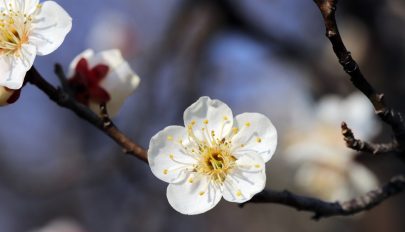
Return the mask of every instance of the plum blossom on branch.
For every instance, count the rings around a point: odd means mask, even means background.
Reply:
[[[27,69],[27,81],[40,89],[55,103],[70,110],[99,129],[120,145],[125,152],[150,163],[152,171],[157,177],[169,183],[167,194],[170,204],[178,211],[187,214],[196,214],[204,212],[214,207],[222,197],[229,201],[241,203],[246,201],[277,203],[303,210],[314,212],[317,218],[338,215],[349,215],[373,208],[387,198],[404,190],[405,186],[405,180],[403,176],[399,176],[393,179],[381,188],[376,189],[364,195],[345,202],[326,202],[318,199],[300,196],[287,191],[278,191],[266,190],[255,196],[255,194],[264,189],[265,177],[264,165],[273,155],[277,142],[277,134],[269,119],[259,114],[247,113],[239,115],[233,118],[232,112],[223,102],[211,100],[207,97],[201,99],[186,110],[184,119],[186,127],[173,126],[161,131],[151,139],[149,152],[131,140],[124,134],[110,121],[103,102],[101,109],[102,115],[97,114],[84,105],[78,102],[63,88],[56,88],[43,78],[30,63],[17,71],[23,75]],[[334,16],[336,1],[330,0],[315,0],[323,13],[329,37],[345,71],[352,76],[353,84],[358,88],[368,97],[383,120],[391,125],[393,129],[399,144],[402,144],[404,127],[401,115],[386,107],[382,100],[382,95],[376,93],[371,86],[360,73],[358,67],[344,46],[338,33]],[[20,34],[9,25],[2,24],[1,31],[1,36],[21,45]],[[5,56],[1,56],[2,62],[0,67],[6,67],[6,77],[10,77],[10,73],[14,65],[3,61]],[[15,14],[9,14],[9,5],[3,4],[0,9],[5,13],[0,17],[13,18]],[[15,0],[18,4],[39,2],[34,0],[20,1]],[[81,69],[92,73],[94,68],[87,64],[87,68]],[[18,87],[19,82],[10,82]],[[104,66],[104,76],[107,71]],[[42,53],[38,47],[38,54]],[[59,70],[59,75],[64,74]],[[4,48],[0,50],[4,54]],[[101,99],[107,101],[106,97]]]
[[[205,212],[211,209],[219,202],[222,197],[227,201],[240,203],[248,201],[257,193],[264,189],[266,180],[265,163],[270,160],[275,151],[277,143],[277,132],[270,120],[264,115],[256,113],[243,113],[234,117],[231,109],[224,103],[218,100],[213,100],[208,97],[202,97],[184,111],[184,121],[185,127],[179,126],[168,126],[151,138],[148,154],[149,163],[154,176],[168,183],[167,196],[170,205],[179,212],[185,214],[197,214]]]
[[[385,184],[382,188],[376,189],[360,197],[342,203],[336,202],[327,202],[314,198],[304,197],[290,192],[282,191],[266,190],[252,198],[251,200],[245,203],[276,203],[307,211],[314,212],[316,216],[315,219],[328,216],[347,215],[351,215],[362,211],[371,209],[383,201],[392,196],[405,190],[405,179],[402,175]],[[37,72],[35,68],[31,68],[27,74],[28,83],[32,84],[42,91],[53,101],[62,107],[69,109],[82,119],[87,121],[93,125],[115,141],[123,148],[124,152],[138,158],[143,161],[147,162],[147,151],[130,139],[117,128],[110,123],[105,124],[107,118],[101,118],[88,108],[83,105],[78,103],[60,88],[56,88],[49,83]],[[61,75],[61,69],[57,72]]]

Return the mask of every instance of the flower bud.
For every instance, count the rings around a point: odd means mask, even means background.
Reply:
[[[139,85],[140,79],[129,66],[128,62],[125,61],[119,50],[113,49],[115,50],[107,50],[95,54],[93,50],[87,50],[77,56],[72,62],[70,67],[68,84],[70,87],[76,100],[85,105],[91,108],[94,112],[99,113],[99,104],[106,104],[111,117],[115,116],[118,112],[125,100],[137,87]]]

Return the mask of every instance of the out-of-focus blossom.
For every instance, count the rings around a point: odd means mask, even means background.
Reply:
[[[106,12],[101,12],[95,21],[95,24],[91,28],[88,34],[87,39],[87,44],[96,50],[105,50],[109,49],[116,48],[123,52],[125,57],[131,57],[135,53],[137,41],[136,40],[136,35],[133,26],[130,22],[130,17],[126,16],[122,12],[116,11],[108,11]]]
[[[63,42],[67,33],[71,30],[72,20],[68,13],[54,1],[47,1],[40,5],[38,0],[5,0],[0,2],[0,86],[4,86],[13,89],[18,89],[22,87],[26,73],[31,67],[35,59],[36,55],[46,55],[56,50]]]
[[[21,90],[20,89],[16,90],[10,89],[6,87],[0,86],[0,106],[4,106],[10,104],[11,104],[17,101],[20,95]]]
[[[264,115],[256,113],[245,113],[238,115],[234,118],[231,109],[224,103],[218,100],[212,100],[208,97],[202,97],[184,111],[184,123],[186,127],[178,126],[170,126],[159,132],[151,139],[148,154],[148,160],[153,174],[158,178],[169,183],[167,190],[167,197],[170,204],[177,211],[184,214],[197,214],[205,212],[211,209],[223,198],[228,201],[241,203],[249,200],[257,193],[264,189],[266,180],[265,169],[265,164],[273,156],[277,143],[277,132],[270,120]]]
[[[325,200],[346,200],[373,189],[377,186],[377,180],[373,173],[361,164],[354,161],[356,152],[346,147],[343,140],[340,129],[340,123],[345,120],[358,137],[367,140],[380,131],[373,113],[371,105],[363,95],[357,93],[351,95],[345,99],[341,99],[336,96],[330,96],[323,98],[315,108],[313,108],[312,121],[306,121],[311,126],[298,132],[291,131],[289,140],[286,150],[286,160],[296,169],[295,182],[302,190],[314,196],[319,197]]]
[[[49,224],[39,229],[37,229],[30,232],[85,232],[88,230],[83,229],[79,224],[74,221],[66,219],[59,219],[49,223]]]
[[[98,113],[100,104],[107,104],[107,107],[111,116],[115,116],[118,112],[125,100],[137,87],[139,85],[140,79],[133,71],[129,65],[124,59],[119,50],[113,49],[115,50],[107,50],[95,54],[93,50],[87,50],[77,56],[72,62],[70,66],[69,77],[68,83],[77,101],[90,107],[94,112]]]

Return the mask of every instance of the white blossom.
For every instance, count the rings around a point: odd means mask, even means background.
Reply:
[[[122,56],[120,51],[116,49],[111,50],[107,50],[97,53],[92,50],[88,49],[77,56],[70,64],[69,77],[69,84],[77,100],[82,103],[89,106],[94,112],[99,113],[99,104],[106,103],[108,110],[111,116],[115,116],[118,112],[127,97],[133,93],[140,83],[140,79],[134,72]]]
[[[184,121],[185,127],[179,126],[171,126],[167,127],[153,136],[150,142],[148,154],[148,160],[153,174],[158,178],[168,183],[167,196],[170,205],[180,213],[192,215],[206,212],[215,206],[223,196],[226,201],[241,203],[245,202],[264,189],[266,181],[265,164],[273,156],[277,143],[277,132],[270,120],[264,115],[257,113],[247,113],[239,114],[234,119],[231,109],[224,103],[218,100],[212,100],[208,97],[202,97],[184,111]]]
[[[86,230],[79,224],[75,221],[74,221],[70,219],[60,218],[52,221],[43,227],[41,228],[30,231],[31,232],[85,232],[88,230]]]
[[[374,116],[372,107],[368,100],[360,93],[356,93],[349,96],[345,99],[342,99],[337,96],[327,96],[320,101],[312,110],[313,121],[302,122],[310,125],[310,127],[303,131],[292,131],[288,132],[290,140],[287,145],[286,152],[286,158],[290,165],[296,170],[295,177],[295,182],[297,186],[305,192],[319,198],[332,201],[339,200],[347,200],[371,190],[377,187],[378,182],[374,174],[363,165],[355,161],[356,152],[346,147],[341,132],[340,125],[342,121],[346,121],[353,130],[357,137],[367,140],[378,133],[380,129]]]
[[[41,5],[38,0],[0,0],[0,86],[4,86],[13,89],[19,89],[23,85],[25,74],[32,66],[36,55],[46,55],[56,50],[62,43],[67,33],[71,30],[72,20],[62,7],[53,1],[46,1]]]

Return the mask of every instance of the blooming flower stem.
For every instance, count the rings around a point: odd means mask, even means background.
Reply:
[[[405,176],[397,176],[381,188],[372,191],[365,195],[342,203],[336,202],[327,202],[314,198],[302,196],[286,191],[265,190],[257,195],[248,202],[244,203],[275,203],[298,209],[315,213],[313,219],[319,219],[324,217],[353,215],[353,214],[372,209],[383,201],[392,196],[405,190]],[[42,77],[33,66],[28,72],[26,77],[29,83],[35,86],[47,95],[53,101],[59,105],[72,111],[82,119],[90,123],[101,130],[116,141],[114,137],[115,132],[110,135],[105,129],[103,120],[87,108],[75,102],[72,98],[66,97],[67,93],[54,87]],[[146,158],[147,152],[135,143],[131,142],[135,148],[129,153],[143,161],[147,162]],[[132,147],[124,144],[118,144],[125,149]],[[361,200],[367,199],[366,202]],[[125,135],[121,133],[125,138]]]

